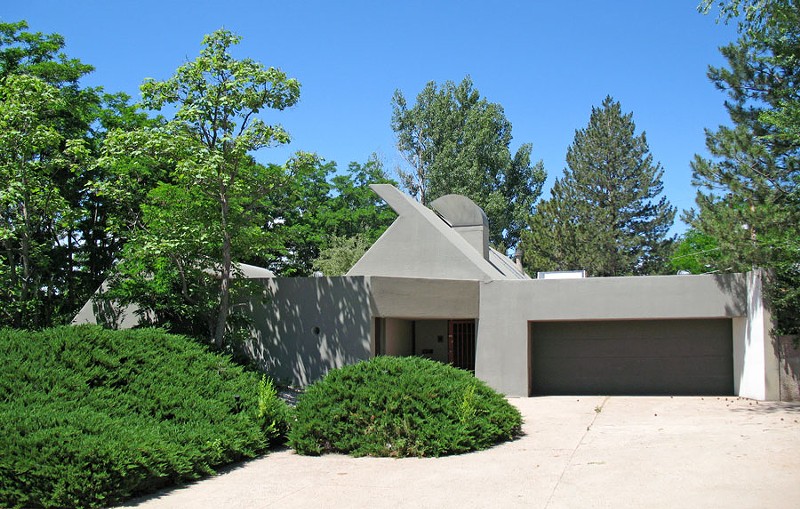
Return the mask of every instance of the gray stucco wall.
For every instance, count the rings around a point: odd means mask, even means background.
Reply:
[[[414,322],[415,328],[415,339],[416,355],[423,356],[444,363],[448,362],[448,320],[417,320]]]
[[[383,330],[382,335],[382,345],[379,354],[383,355],[398,356],[409,356],[414,355],[413,348],[413,322],[408,320],[388,318],[382,321]]]
[[[510,395],[525,396],[529,390],[529,322],[555,320],[673,319],[698,318],[731,318],[748,316],[748,282],[745,274],[729,274],[716,276],[681,276],[605,278],[590,278],[570,280],[491,281],[481,283],[480,308],[477,336],[476,375],[500,391]]]
[[[74,325],[87,324],[98,324],[111,329],[127,329],[139,326],[143,318],[148,318],[142,313],[137,305],[133,304],[125,306],[120,306],[116,301],[110,302],[102,298],[104,293],[108,290],[108,285],[105,281],[91,298],[87,301],[74,318],[71,323]]]
[[[459,280],[386,277],[373,276],[369,278],[374,316],[418,319],[453,318],[477,318],[479,312],[480,288],[478,280]]]
[[[252,337],[242,348],[263,370],[279,379],[302,387],[320,378],[331,369],[354,363],[371,357],[372,324],[368,277],[336,277],[332,278],[276,278],[263,281],[268,300],[254,299],[248,304],[253,317]]]
[[[780,401],[800,401],[800,338],[797,336],[782,336],[778,338],[779,352],[779,369]]]

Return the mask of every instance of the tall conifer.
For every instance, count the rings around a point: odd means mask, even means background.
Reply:
[[[632,113],[623,114],[619,103],[608,95],[599,108],[593,107],[588,126],[576,132],[574,140],[567,152],[567,167],[562,178],[556,180],[550,199],[540,203],[530,221],[531,231],[524,234],[524,248],[526,264],[532,271],[585,269],[591,276],[612,276],[655,273],[660,271],[672,239],[666,235],[674,220],[675,210],[663,196],[662,167],[653,161],[644,132],[636,136]]]

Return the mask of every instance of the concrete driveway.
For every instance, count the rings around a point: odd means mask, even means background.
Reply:
[[[364,507],[455,508],[512,507],[539,508],[675,508],[679,507],[770,508],[800,508],[800,404],[760,402],[732,397],[542,397],[509,399],[522,411],[525,421],[523,438],[482,452],[436,459],[351,458],[346,456],[301,457],[287,449],[238,465],[215,477],[130,503],[127,507],[152,508],[254,508]]]

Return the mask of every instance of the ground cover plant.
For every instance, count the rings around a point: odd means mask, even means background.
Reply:
[[[92,326],[54,328],[36,332],[0,329],[0,474],[0,507],[106,507],[134,496],[214,472],[221,465],[261,454],[285,428],[285,412],[270,383],[188,338],[153,329],[114,331]]]
[[[438,456],[461,453],[488,448],[498,442],[511,439],[520,433],[521,415],[504,397],[466,371],[420,357],[392,357],[384,356],[334,370],[321,380],[310,386],[298,401],[288,439],[289,445],[300,454],[314,455],[330,452],[348,453],[354,456]]]

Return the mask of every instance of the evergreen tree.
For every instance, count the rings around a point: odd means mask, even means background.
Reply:
[[[800,3],[796,0],[736,0],[720,3],[722,19],[739,19],[739,41],[720,49],[727,60],[727,68],[710,68],[708,75],[717,88],[727,93],[726,107],[733,125],[706,131],[706,144],[712,159],[696,156],[692,164],[694,183],[698,188],[696,210],[688,211],[686,218],[697,230],[714,239],[718,247],[713,259],[705,260],[721,271],[745,271],[757,266],[768,269],[767,289],[780,332],[793,333],[800,331],[800,195],[797,190],[800,179],[800,87]]]
[[[585,269],[591,276],[617,276],[635,274],[651,274],[661,271],[672,240],[667,233],[673,222],[675,210],[664,197],[658,198],[663,189],[661,165],[653,162],[644,133],[636,136],[632,113],[622,114],[620,103],[608,96],[599,108],[593,108],[588,126],[576,132],[574,140],[567,152],[567,167],[562,178],[556,180],[549,200],[541,202],[530,219],[530,231],[523,234],[523,248],[526,266],[533,271]]]

